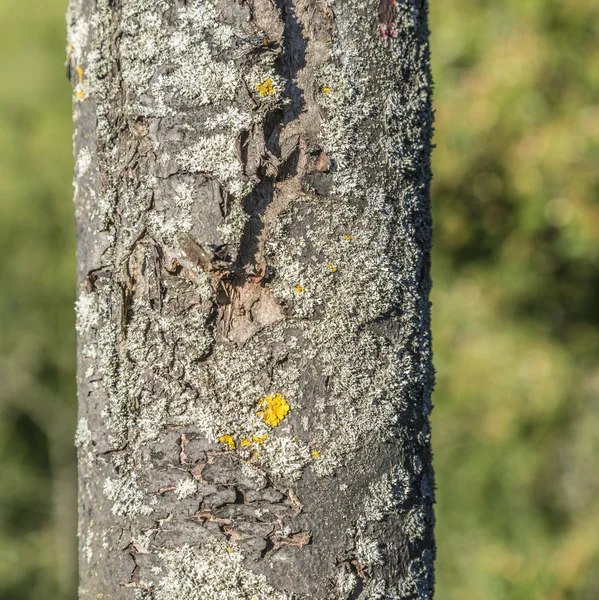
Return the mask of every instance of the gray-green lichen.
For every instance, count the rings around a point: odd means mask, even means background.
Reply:
[[[176,549],[166,550],[161,553],[164,565],[162,569],[163,575],[156,586],[157,591],[151,598],[158,600],[229,600],[233,598],[259,600],[288,600],[290,596],[269,586],[266,576],[257,576],[243,566],[243,555],[235,543],[228,543],[223,539],[209,538],[200,550],[186,545]],[[144,599],[149,596],[139,591],[139,598]]]

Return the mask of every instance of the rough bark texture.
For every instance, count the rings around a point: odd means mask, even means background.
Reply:
[[[173,0],[70,0],[68,62],[74,93],[79,295],[77,303],[79,349],[80,599],[430,599],[433,588],[433,479],[428,418],[433,381],[429,326],[429,201],[431,116],[427,10],[425,0]]]

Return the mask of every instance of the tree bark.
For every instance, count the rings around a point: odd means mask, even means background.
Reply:
[[[431,94],[426,1],[420,0],[148,0],[71,0],[68,16],[68,72],[74,88],[75,195],[78,238],[78,388],[80,599],[222,600],[227,599],[426,599],[433,594],[433,478],[428,417],[433,380],[429,315]]]

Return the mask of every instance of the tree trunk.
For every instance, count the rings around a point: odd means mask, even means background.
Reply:
[[[79,417],[76,439],[79,451],[81,599],[223,600],[228,599],[423,599],[432,597],[434,548],[432,507],[434,492],[428,420],[433,379],[429,325],[429,191],[432,120],[426,1],[418,0],[266,0],[70,0],[68,68],[74,91],[79,296],[77,301]]]

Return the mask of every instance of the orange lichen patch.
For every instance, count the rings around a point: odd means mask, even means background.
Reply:
[[[252,435],[252,441],[261,445],[262,445],[267,438],[267,435],[265,434],[261,436],[254,435],[253,437]]]
[[[79,83],[82,83],[83,79],[83,70],[81,66],[77,66],[76,68],[77,76],[78,74]]]
[[[357,237],[355,236],[345,235],[343,236],[346,241],[356,241],[357,239]]]
[[[277,426],[285,417],[290,410],[290,406],[285,399],[280,393],[275,393],[274,395],[265,397],[261,399],[259,404],[262,409],[256,413],[267,424],[273,427]]]
[[[316,450],[313,450],[311,454],[313,458],[318,459],[320,455],[320,452]]]
[[[226,549],[229,554],[232,550],[232,549],[231,547],[227,547]]]
[[[304,292],[304,288],[302,286],[298,285],[294,287],[296,288],[295,289],[298,294],[300,294]]]
[[[322,92],[327,95],[330,95],[331,90],[330,87],[325,86],[325,87],[322,88]]]
[[[263,83],[254,85],[256,88],[260,94],[260,95],[264,97],[270,95],[275,91],[272,80],[271,78],[267,78]]]
[[[224,443],[228,445],[230,449],[235,450],[236,446],[234,439],[231,435],[221,435],[219,438],[219,442]]]
[[[82,90],[77,90],[75,95],[77,99],[84,99],[85,97],[85,92]]]
[[[339,269],[335,266],[329,263],[326,263],[326,266],[334,273]]]
[[[251,440],[246,438],[243,438],[240,443],[241,447],[246,447],[251,445]]]

